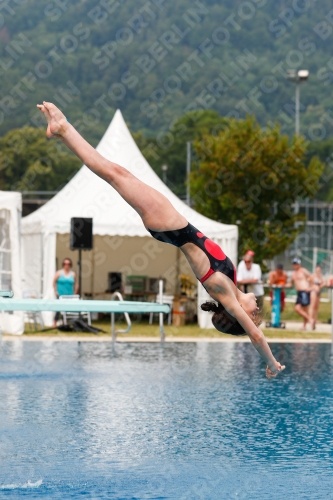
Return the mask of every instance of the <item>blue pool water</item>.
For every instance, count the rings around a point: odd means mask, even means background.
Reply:
[[[138,499],[216,500],[225,499],[333,499],[333,374],[329,344],[273,344],[272,349],[279,360],[287,362],[287,370],[277,379],[269,382],[264,376],[264,365],[250,344],[222,343],[168,343],[163,347],[158,344],[117,344],[113,349],[111,343],[44,342],[4,341],[0,349],[0,498],[105,499],[131,500]]]

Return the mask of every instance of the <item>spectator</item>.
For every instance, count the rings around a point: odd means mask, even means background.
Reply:
[[[295,306],[295,310],[303,319],[303,330],[305,330],[308,321],[311,325],[314,330],[314,321],[311,317],[308,312],[308,307],[310,304],[310,300],[311,282],[310,284],[311,275],[308,270],[301,266],[301,258],[295,257],[292,262],[294,270],[291,277],[291,281],[297,291],[297,297]]]
[[[241,261],[238,267],[237,276],[237,281],[238,285],[242,285],[247,286],[246,293],[252,292],[256,297],[258,306],[261,313],[263,309],[264,299],[264,291],[263,286],[261,280],[261,267],[257,264],[253,263],[253,258],[254,252],[247,252],[243,258],[243,265]]]
[[[310,294],[310,315],[314,322],[313,328],[315,329],[315,325],[318,318],[318,313],[320,301],[320,296],[322,288],[325,286],[325,279],[322,273],[321,265],[318,262],[316,266],[315,272],[311,275],[310,280],[312,287]]]
[[[283,265],[278,263],[275,270],[270,272],[269,275],[268,284],[271,286],[284,287],[287,283],[287,275],[283,269]],[[285,303],[285,292],[282,288],[280,296],[281,298],[281,312],[283,312]],[[270,293],[271,303],[272,305],[272,298],[273,294],[271,289]]]
[[[78,293],[78,286],[76,276],[76,274],[71,270],[72,266],[72,260],[69,258],[64,258],[62,265],[62,269],[57,271],[54,277],[53,284],[55,294],[58,299],[62,295],[73,295]],[[58,311],[55,316],[54,323],[54,327],[57,327],[57,322],[60,318],[60,314]]]
[[[237,276],[243,272],[247,271],[246,270],[246,266],[244,261],[245,257],[251,256],[250,257],[254,258],[255,252],[251,250],[247,250],[241,261],[239,262],[237,270]],[[239,288],[245,293],[247,293],[248,292],[247,287],[247,285],[241,285]]]

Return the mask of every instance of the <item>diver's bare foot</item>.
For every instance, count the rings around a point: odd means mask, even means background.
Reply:
[[[46,133],[47,137],[51,137],[54,136],[59,137],[63,136],[67,129],[69,124],[64,115],[54,104],[44,101],[42,105],[38,104],[37,106],[46,118],[48,125]]]
[[[312,318],[311,323],[312,330],[315,330],[316,328],[316,323],[314,319],[313,320]]]

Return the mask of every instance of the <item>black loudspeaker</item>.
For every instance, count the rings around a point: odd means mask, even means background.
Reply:
[[[120,291],[122,286],[122,273],[116,272],[112,272],[108,273],[108,292],[114,293],[112,292]]]
[[[73,217],[75,218],[71,218],[70,246],[71,250],[91,250],[93,247],[93,234],[92,229],[93,219],[91,218]]]

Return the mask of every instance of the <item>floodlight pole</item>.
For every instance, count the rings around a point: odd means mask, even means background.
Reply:
[[[295,94],[295,134],[299,136],[300,130],[300,84],[307,81],[309,76],[309,70],[300,70],[290,69],[287,73],[287,77],[290,81],[294,82],[296,87]]]
[[[296,81],[296,85],[295,100],[295,131],[296,135],[299,135],[300,131],[300,82],[298,81]]]
[[[186,194],[186,202],[189,207],[190,205],[190,182],[191,162],[191,143],[189,140],[187,143],[187,153],[186,172],[187,187]]]
[[[167,174],[168,166],[166,165],[162,165],[162,166],[163,180],[164,184],[167,184]]]

